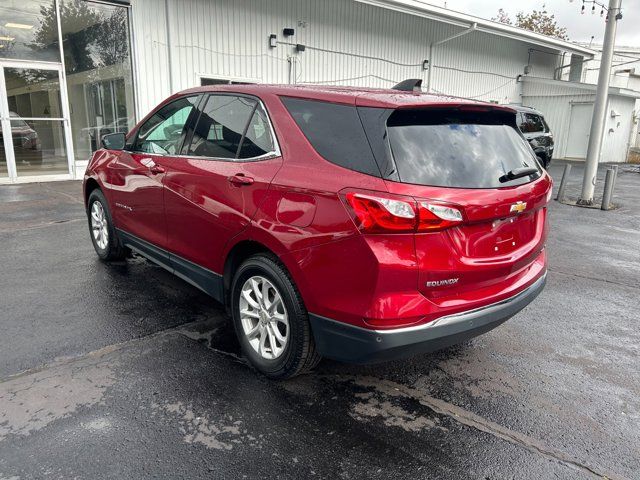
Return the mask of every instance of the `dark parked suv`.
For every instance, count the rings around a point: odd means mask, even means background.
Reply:
[[[520,130],[531,146],[546,170],[552,159],[554,147],[554,141],[552,133],[542,114],[536,110],[529,107],[511,105],[517,111],[517,123]]]
[[[547,208],[552,183],[518,129],[514,110],[507,107],[415,92],[400,85],[396,90],[286,85],[227,85],[202,87],[180,92],[160,104],[126,136],[119,132],[103,137],[104,148],[94,153],[85,174],[84,189],[91,238],[98,256],[104,260],[123,259],[132,251],[142,254],[226,305],[245,356],[265,375],[284,379],[311,369],[322,356],[349,362],[378,362],[442,348],[488,331],[520,311],[542,291],[546,275]]]

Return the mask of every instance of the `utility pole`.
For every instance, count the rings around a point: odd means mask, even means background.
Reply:
[[[609,0],[608,13],[599,72],[593,115],[592,119],[581,195],[578,201],[579,205],[592,205],[596,181],[597,170],[602,147],[602,143],[606,119],[611,68],[615,42],[617,23],[622,17],[621,10],[621,0]]]

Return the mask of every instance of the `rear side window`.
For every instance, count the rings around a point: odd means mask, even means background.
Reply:
[[[544,122],[541,116],[529,113],[521,113],[520,118],[521,118],[519,126],[520,130],[524,133],[543,133],[547,130]]]
[[[425,185],[464,188],[494,188],[524,184],[532,180],[530,176],[501,183],[499,178],[515,168],[532,167],[540,169],[527,143],[515,129],[509,125],[506,116],[484,112],[466,112],[455,110],[400,110],[392,113],[387,122],[388,135],[400,182]]]
[[[356,108],[353,106],[337,104],[327,102],[286,97],[282,97],[282,102],[315,150],[324,158],[330,162],[348,169],[379,177],[380,173],[372,153]]]
[[[188,152],[190,155],[228,159],[235,159],[246,127],[253,113],[257,103],[255,100],[243,97],[228,95],[211,95],[208,99],[196,124]]]
[[[258,157],[274,151],[275,147],[271,133],[270,126],[264,109],[258,104],[254,112],[250,122],[247,128],[243,142],[239,152],[238,158],[243,159]]]

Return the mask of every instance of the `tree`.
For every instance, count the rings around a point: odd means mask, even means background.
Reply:
[[[125,9],[119,8],[108,14],[90,6],[87,2],[79,0],[61,0],[60,5],[60,15],[65,51],[65,61],[68,74],[93,70],[97,68],[124,62],[128,59],[127,22],[127,15]],[[33,48],[45,48],[53,44],[57,45],[57,28],[55,10],[55,6],[52,1],[50,6],[44,5],[40,8],[40,24],[35,32]]]
[[[103,66],[118,64],[128,60],[129,56],[127,12],[125,8],[118,8],[111,14],[104,17],[99,29],[100,31],[96,39],[95,47],[99,55],[98,63]]]
[[[496,17],[492,17],[491,19],[492,21],[510,25],[514,24],[513,23],[510,17],[506,11],[504,9],[500,8]]]
[[[538,33],[564,40],[568,40],[566,28],[558,26],[555,15],[549,15],[546,10],[534,10],[530,13],[526,14],[522,12],[517,12],[515,24],[511,19],[504,9],[499,9],[497,16],[492,18],[491,20],[529,30]]]

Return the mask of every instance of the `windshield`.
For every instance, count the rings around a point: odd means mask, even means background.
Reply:
[[[12,127],[19,127],[17,128],[29,127],[29,126],[24,120],[23,121],[19,115],[13,112],[10,112],[10,118]]]
[[[489,112],[468,112],[456,110],[422,111],[395,111],[387,122],[387,131],[400,182],[434,186],[465,188],[493,188],[520,185],[531,181],[540,175],[539,167],[528,144],[513,127],[505,123],[505,113],[493,114]],[[537,170],[536,174],[501,183],[500,178],[511,170],[530,166]]]

